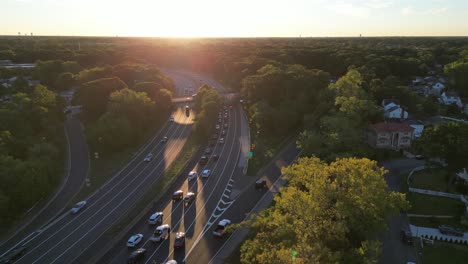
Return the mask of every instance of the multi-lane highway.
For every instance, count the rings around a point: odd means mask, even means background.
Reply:
[[[87,199],[88,205],[83,211],[76,215],[65,213],[48,225],[43,227],[28,238],[24,244],[27,248],[25,255],[20,258],[16,263],[71,263],[75,261],[88,250],[91,245],[123,215],[127,212],[152,184],[160,179],[164,170],[168,168],[184,145],[191,130],[193,113],[188,118],[180,107],[173,115],[176,121],[166,123],[162,128],[146,145],[142,147],[132,160],[121,169],[113,178]],[[193,82],[190,78],[182,77],[174,80],[179,90]],[[142,161],[150,151],[154,156],[153,160],[149,162]],[[160,141],[164,136],[168,136],[168,141],[164,143]]]

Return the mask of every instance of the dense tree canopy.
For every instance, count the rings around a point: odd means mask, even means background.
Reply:
[[[468,124],[462,123],[449,122],[439,124],[434,127],[429,127],[424,129],[422,136],[416,143],[417,147],[421,149],[425,154],[431,157],[441,157],[448,165],[448,169],[453,172],[461,169],[467,166],[468,156]]]
[[[194,124],[194,132],[196,136],[199,140],[206,140],[214,129],[214,125],[218,117],[218,114],[224,102],[223,97],[213,88],[207,85],[203,85],[198,91],[194,101],[195,102],[194,109],[197,113]]]
[[[292,249],[297,251],[295,263],[376,263],[378,256],[380,244],[376,237],[385,227],[386,218],[399,210],[408,206],[403,194],[387,191],[387,186],[383,177],[385,170],[377,166],[376,162],[365,159],[340,159],[328,165],[317,158],[301,158],[297,163],[283,169],[284,177],[289,180],[288,185],[281,190],[281,195],[275,196],[275,206],[263,212],[250,223],[257,231],[254,238],[247,240],[241,247],[241,263],[293,263],[291,256]]]

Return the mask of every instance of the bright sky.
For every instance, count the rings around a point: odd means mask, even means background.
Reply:
[[[136,36],[177,37],[295,37],[300,35],[304,37],[337,36],[417,36],[468,36],[468,0],[0,0],[0,35],[17,35],[18,32],[39,35]]]

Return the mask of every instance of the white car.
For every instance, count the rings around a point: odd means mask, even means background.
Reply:
[[[132,236],[128,239],[127,243],[127,247],[131,247],[132,248],[134,247],[141,242],[143,238],[143,234],[137,234]]]
[[[167,142],[168,138],[167,136],[164,136],[162,140],[160,141],[164,143]]]
[[[224,144],[224,138],[220,138],[219,141],[220,144]]]
[[[148,221],[149,224],[154,225],[158,223],[162,223],[163,217],[163,212],[155,212],[157,213],[153,213],[150,217]]]
[[[170,237],[170,231],[171,229],[169,225],[168,224],[164,224],[159,226],[155,229],[151,238],[149,239],[153,242],[159,242],[163,240],[164,239],[168,239],[166,238]]]
[[[194,179],[196,179],[197,175],[198,175],[196,171],[193,171],[189,172],[188,176],[188,180],[190,181]]]
[[[70,211],[70,212],[72,215],[78,213],[81,209],[85,207],[87,203],[86,201],[81,201],[77,203]]]
[[[174,117],[171,116],[169,119],[170,122],[174,122]]]
[[[217,131],[218,130],[220,129],[220,125],[217,124],[215,127]]]
[[[145,162],[150,162],[152,160],[153,156],[152,152],[151,154],[150,152],[149,155],[148,153],[144,159]]]
[[[222,237],[224,234],[226,227],[231,224],[231,221],[228,219],[224,219],[220,221],[217,227],[213,232],[213,235],[216,237]]]
[[[205,171],[204,169],[201,175],[202,178],[208,178],[210,176],[211,172],[209,169],[205,169]]]
[[[166,262],[164,263],[166,264],[177,264],[177,261],[175,260],[170,260]]]

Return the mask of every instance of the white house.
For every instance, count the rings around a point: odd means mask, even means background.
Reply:
[[[436,83],[432,86],[431,93],[435,95],[440,95],[442,91],[445,87],[445,85],[439,82]]]
[[[404,123],[407,123],[410,127],[414,128],[413,135],[416,139],[417,138],[421,137],[424,129],[424,124],[422,122],[414,120],[409,120]]]
[[[394,119],[398,119],[402,118],[403,119],[407,119],[408,117],[408,112],[403,110],[399,105],[398,105],[386,110],[385,109],[384,116],[387,118]]]
[[[445,105],[450,105],[455,103],[460,109],[461,107],[462,109],[463,105],[460,98],[456,92],[453,92],[449,91],[451,92],[446,92],[442,93],[441,98],[440,96],[441,102]]]

